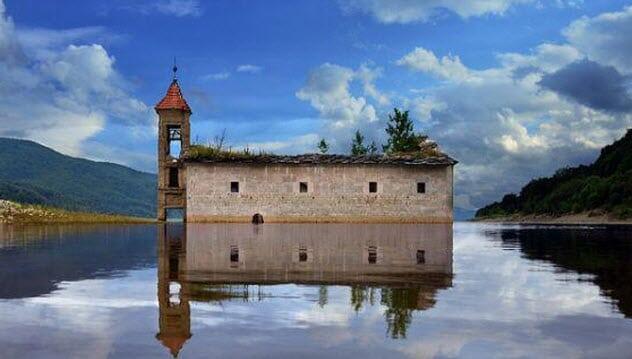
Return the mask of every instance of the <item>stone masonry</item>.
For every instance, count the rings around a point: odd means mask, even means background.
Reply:
[[[247,222],[256,213],[262,214],[266,222],[352,222],[415,223],[449,223],[453,221],[452,206],[452,165],[438,166],[350,165],[272,165],[187,162],[187,222]],[[231,193],[231,182],[239,182],[239,193]],[[377,182],[377,193],[369,193],[369,182]],[[425,182],[425,193],[417,193],[418,182]],[[301,182],[307,183],[307,193],[301,193],[299,187]]]

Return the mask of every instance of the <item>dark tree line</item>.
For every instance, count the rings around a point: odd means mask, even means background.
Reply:
[[[505,216],[515,214],[536,214],[559,215],[597,210],[601,210],[612,213],[622,218],[632,217],[632,128],[624,137],[603,148],[598,159],[591,165],[560,169],[551,177],[535,179],[522,188],[519,194],[506,194],[500,202],[495,202],[478,210],[475,216],[480,218]]]

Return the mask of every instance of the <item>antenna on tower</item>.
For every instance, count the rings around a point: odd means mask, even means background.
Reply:
[[[176,58],[174,55],[173,69],[172,67],[173,73],[173,80],[175,80],[177,79],[177,75],[176,74],[178,69],[177,66]]]

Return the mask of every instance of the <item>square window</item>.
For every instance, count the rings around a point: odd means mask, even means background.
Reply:
[[[426,191],[426,186],[425,182],[418,182],[417,185],[417,193],[425,193]]]
[[[378,187],[377,182],[369,182],[369,192],[372,193],[377,193],[378,189]]]
[[[373,246],[369,246],[368,251],[368,263],[371,264],[375,264],[377,261],[377,247]]]
[[[308,191],[308,183],[306,182],[300,182],[299,187],[300,194],[301,193],[307,193]]]
[[[417,264],[425,264],[425,250],[417,250],[416,256],[417,262]]]
[[[308,257],[307,250],[306,248],[299,248],[299,262],[306,262]]]
[[[234,193],[238,193],[239,191],[239,182],[231,182],[230,187],[231,185],[231,192]]]

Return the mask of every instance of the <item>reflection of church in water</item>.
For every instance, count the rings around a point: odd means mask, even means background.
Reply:
[[[328,303],[327,288],[334,285],[350,287],[351,306],[356,311],[365,305],[382,304],[388,333],[394,338],[405,337],[413,312],[434,307],[436,291],[452,286],[452,225],[318,224],[268,224],[261,226],[246,224],[164,224],[159,230],[158,279],[159,331],[156,337],[176,357],[192,334],[190,302],[218,302],[234,300],[262,300],[261,291],[253,291],[252,287],[289,283],[318,286],[318,304],[322,307]]]

